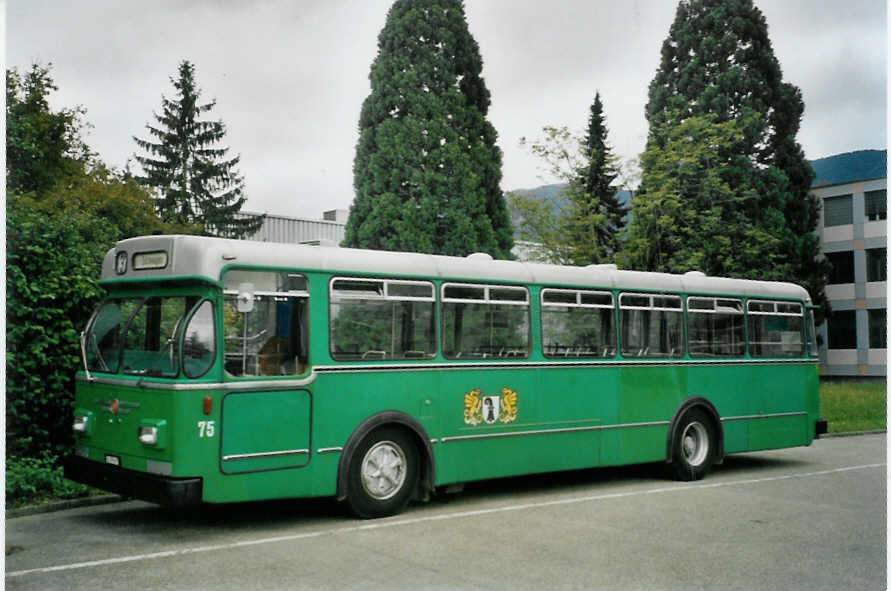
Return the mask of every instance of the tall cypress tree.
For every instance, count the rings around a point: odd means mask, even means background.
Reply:
[[[570,226],[571,242],[579,251],[576,264],[612,262],[618,247],[618,233],[622,227],[626,209],[618,202],[617,189],[614,183],[619,174],[607,138],[608,130],[605,123],[601,98],[598,91],[589,113],[587,133],[584,139],[585,165],[580,171],[577,180],[578,190],[568,192],[574,206],[575,223]],[[598,223],[588,224],[587,220],[597,220],[594,214],[601,216]],[[595,240],[597,248],[584,247]]]
[[[663,149],[670,142],[671,130],[693,117],[702,117],[710,124],[719,126],[732,120],[734,127],[732,142],[707,158],[710,167],[719,167],[719,175],[730,196],[723,203],[719,232],[741,235],[759,228],[775,238],[761,243],[765,250],[757,254],[755,243],[732,245],[736,249],[748,248],[750,268],[739,263],[727,264],[734,257],[715,259],[712,267],[700,269],[708,273],[794,281],[806,286],[817,304],[825,303],[826,262],[816,260],[821,250],[815,231],[820,204],[810,191],[813,174],[796,139],[804,106],[798,88],[783,81],[780,65],[772,50],[765,18],[750,0],[681,0],[668,36],[663,45],[661,63],[650,85],[646,115],[650,125],[647,152]],[[646,163],[660,161],[652,156],[643,162],[641,190],[633,209],[633,224],[637,223],[637,207],[647,207],[647,193],[659,193],[660,187],[654,186],[660,176],[651,174]],[[657,263],[633,249],[627,254],[630,265],[662,271]],[[686,203],[684,207],[698,207],[703,203]],[[733,228],[738,222],[748,228]]]
[[[185,60],[178,67],[178,78],[170,79],[178,95],[172,100],[162,96],[162,113],[154,114],[158,126],[146,125],[148,132],[156,141],[134,138],[138,146],[149,154],[134,156],[144,170],[144,175],[137,178],[144,184],[159,189],[160,195],[155,204],[163,221],[181,224],[196,224],[203,227],[206,234],[240,238],[255,232],[263,222],[262,218],[238,216],[245,201],[243,179],[236,169],[240,157],[226,158],[228,147],[215,147],[224,137],[226,129],[222,121],[200,120],[201,115],[208,112],[216,105],[216,101],[199,104],[200,92],[195,83],[194,65]]]
[[[346,230],[344,246],[457,255],[483,250],[498,258],[509,258],[513,240],[506,204],[501,189],[501,152],[495,143],[497,134],[486,117],[491,98],[481,75],[482,63],[478,47],[468,29],[461,0],[397,0],[392,6],[378,40],[379,51],[370,70],[371,92],[362,105],[354,169],[355,196]]]

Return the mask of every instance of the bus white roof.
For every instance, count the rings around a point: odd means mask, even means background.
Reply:
[[[194,236],[177,235],[140,237],[120,241],[104,258],[101,277],[103,281],[184,277],[201,277],[217,283],[227,266],[281,268],[344,274],[372,274],[388,276],[436,278],[446,280],[478,282],[500,282],[609,289],[663,291],[708,294],[736,294],[749,297],[772,297],[811,301],[805,289],[792,283],[759,281],[713,277],[694,272],[683,275],[619,270],[606,266],[577,267],[490,259],[487,255],[462,257],[317,246],[269,243]],[[161,269],[133,270],[132,259],[135,253],[168,252],[167,265]],[[117,272],[115,261],[119,252],[127,253],[129,262],[123,275]]]

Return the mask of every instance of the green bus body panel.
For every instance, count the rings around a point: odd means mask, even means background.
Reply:
[[[172,465],[170,471],[163,474],[170,476],[192,476],[206,473],[211,467],[203,458],[216,455],[215,440],[202,440],[198,438],[197,421],[214,419],[202,413],[204,391],[174,391],[140,387],[137,380],[132,380],[132,385],[112,385],[78,381],[76,388],[76,407],[92,412],[95,421],[88,436],[78,436],[77,442],[89,459],[104,462],[107,455],[119,457],[121,467],[141,471],[155,471],[148,468],[148,462],[159,462]],[[138,439],[139,424],[144,420],[163,421],[165,445],[161,448],[143,445]],[[119,411],[115,416],[109,409],[109,401],[118,399]]]
[[[222,400],[221,460],[221,472],[228,474],[302,467],[310,462],[310,394],[305,389],[284,391],[229,393]]]
[[[665,460],[669,423],[685,399],[698,396],[709,401],[721,416],[725,451],[731,453],[811,444],[819,410],[816,395],[817,375],[813,363],[709,364],[687,363],[645,366],[616,364],[593,367],[513,367],[501,369],[462,367],[426,370],[319,372],[310,388],[237,392],[223,388],[175,391],[78,382],[77,407],[92,410],[97,419],[91,436],[78,438],[92,460],[103,462],[106,454],[119,456],[123,467],[146,472],[149,461],[172,463],[170,477],[202,476],[205,502],[217,502],[334,495],[341,449],[360,422],[382,411],[400,411],[416,418],[433,441],[436,485],[514,475]],[[466,396],[478,389],[478,397],[503,396],[503,388],[516,394],[516,418],[509,422],[467,424]],[[137,438],[138,423],[144,418],[165,419],[170,430],[167,448],[157,451],[141,444]],[[112,398],[141,405],[113,418],[102,402]],[[199,437],[200,422],[216,421],[213,437]],[[212,397],[212,414],[203,414],[203,397]],[[303,452],[268,456],[269,452]],[[223,460],[240,454],[254,457]]]

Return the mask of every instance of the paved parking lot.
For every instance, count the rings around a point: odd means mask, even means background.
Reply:
[[[475,483],[443,502],[413,505],[401,516],[375,521],[355,521],[334,501],[320,500],[209,506],[179,517],[154,506],[135,501],[12,519],[6,523],[6,584],[8,589],[737,589],[886,589],[886,438],[883,434],[818,440],[811,447],[731,456],[703,482],[677,483],[666,479],[657,465],[595,470]]]

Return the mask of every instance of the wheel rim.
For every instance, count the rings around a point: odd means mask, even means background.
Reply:
[[[681,451],[684,459],[690,466],[700,466],[705,460],[709,451],[709,443],[707,430],[703,424],[699,422],[692,422],[685,427],[682,434],[681,441]]]
[[[377,500],[386,500],[396,495],[401,489],[406,479],[406,470],[407,462],[406,457],[401,447],[391,441],[381,441],[374,445],[366,452],[361,465],[361,479],[363,488],[368,495]]]

